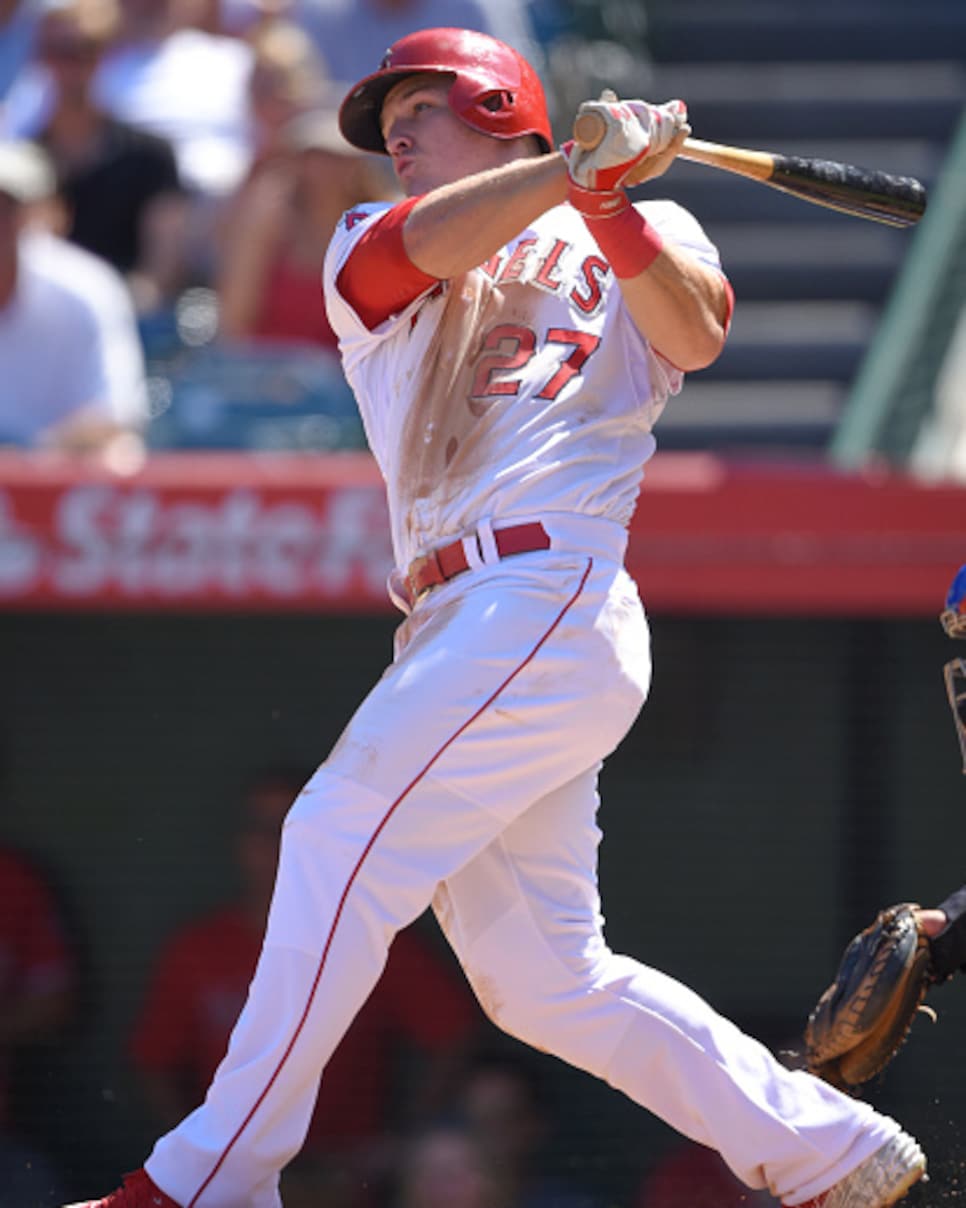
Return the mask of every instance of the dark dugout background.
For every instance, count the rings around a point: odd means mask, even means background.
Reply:
[[[830,978],[845,940],[884,904],[911,899],[931,904],[962,883],[966,866],[966,789],[941,677],[942,663],[958,652],[935,621],[681,618],[652,617],[656,679],[645,713],[603,772],[601,880],[609,943],[680,978],[774,1048],[795,1044],[808,1008]],[[72,1186],[95,1189],[113,1186],[120,1171],[139,1166],[152,1139],[123,1054],[131,1020],[161,942],[173,926],[218,901],[231,889],[230,843],[239,795],[248,776],[271,764],[317,765],[391,654],[391,616],[237,616],[4,613],[0,619],[0,733],[4,764],[0,837],[35,856],[62,894],[84,967],[81,1017],[63,1044],[37,1055],[21,1080],[35,1131],[67,1167]],[[930,996],[940,1022],[918,1021],[899,1059],[866,1097],[920,1135],[933,1160],[929,1199],[956,1197],[966,1095],[966,983],[954,981]],[[642,1173],[676,1140],[673,1133],[608,1088],[543,1056],[561,1166],[615,1204],[627,1204]]]

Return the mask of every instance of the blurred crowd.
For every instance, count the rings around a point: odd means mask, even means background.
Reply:
[[[0,447],[53,447],[97,455],[121,471],[136,469],[152,450],[198,448],[307,451],[365,447],[365,438],[333,344],[321,299],[320,264],[337,216],[358,200],[395,196],[395,183],[382,157],[359,154],[340,138],[335,115],[347,84],[376,69],[388,44],[414,28],[442,24],[482,29],[518,47],[537,67],[544,82],[555,129],[564,138],[574,106],[604,85],[646,92],[648,79],[647,5],[639,0],[285,0],[0,0],[0,365]],[[936,419],[924,432],[916,467],[924,473],[964,472],[963,330],[957,331],[936,394]],[[56,360],[37,352],[56,344]]]
[[[547,73],[547,47],[564,45],[572,18],[563,0],[154,0],[0,0],[0,365],[0,446],[57,448],[97,455],[119,470],[136,469],[154,447],[247,446],[253,416],[331,414],[332,423],[308,423],[265,439],[279,447],[359,447],[363,444],[321,301],[320,274],[325,247],[339,215],[358,201],[396,195],[389,164],[348,147],[337,130],[337,108],[347,83],[377,69],[386,47],[402,34],[427,25],[461,25],[484,30],[516,46]],[[41,355],[56,345],[57,359]]]

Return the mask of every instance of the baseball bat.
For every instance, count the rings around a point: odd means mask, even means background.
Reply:
[[[688,137],[684,141],[680,157],[733,173],[762,183],[808,202],[895,227],[905,228],[915,225],[926,210],[926,189],[918,180],[828,160],[790,156],[709,142]],[[589,112],[578,116],[574,125],[574,140],[581,148],[591,151],[604,137],[605,123],[598,113]]]

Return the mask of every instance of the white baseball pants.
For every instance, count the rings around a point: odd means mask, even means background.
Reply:
[[[630,727],[646,695],[651,671],[647,627],[634,584],[620,567],[612,534],[601,533],[601,557],[544,552],[522,555],[464,574],[429,593],[400,628],[396,659],[358,710],[333,751],[296,801],[285,822],[276,887],[262,954],[242,1013],[203,1105],[158,1142],[145,1167],[158,1185],[185,1208],[279,1208],[278,1173],[302,1145],[325,1063],[380,975],[393,935],[432,903],[486,1012],[506,1031],[604,1079],[686,1135],[715,1148],[744,1182],[795,1204],[829,1187],[899,1130],[894,1122],[804,1073],[788,1071],[682,984],[605,946],[597,887],[596,770]]]

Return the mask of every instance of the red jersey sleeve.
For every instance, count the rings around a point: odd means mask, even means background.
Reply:
[[[341,295],[352,307],[369,330],[373,330],[392,315],[398,313],[422,294],[437,284],[438,279],[425,273],[414,265],[406,253],[403,241],[403,225],[418,198],[410,198],[386,211],[364,233],[353,248],[337,276],[337,286]]]

